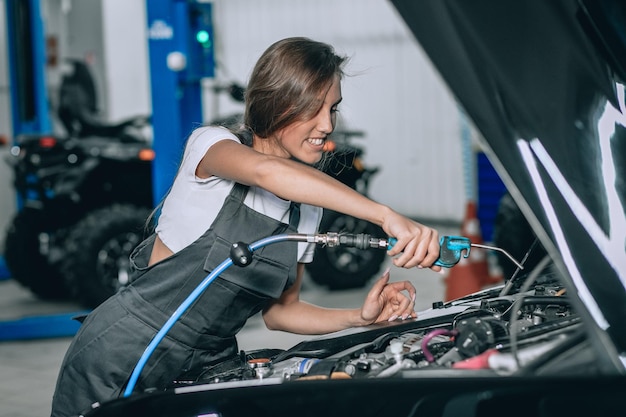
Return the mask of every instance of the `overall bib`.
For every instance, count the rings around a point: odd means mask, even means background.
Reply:
[[[96,308],[85,320],[67,352],[59,376],[53,400],[52,416],[72,416],[88,410],[92,403],[105,401],[120,396],[137,362],[152,339],[177,308],[211,271],[229,257],[231,244],[239,241],[251,243],[268,236],[286,233],[296,233],[299,220],[299,206],[292,204],[289,225],[248,208],[243,202],[249,188],[236,183],[210,228],[193,243],[161,262],[148,266],[155,235],[150,236],[135,249],[130,257],[133,270],[131,284]],[[297,245],[292,242],[280,242],[256,250],[251,264],[246,267],[231,266],[212,282],[175,324],[157,347],[145,366],[134,390],[140,392],[147,388],[163,389],[178,376],[186,371],[219,362],[237,353],[236,335],[250,317],[263,309],[271,300],[279,297],[296,279]]]

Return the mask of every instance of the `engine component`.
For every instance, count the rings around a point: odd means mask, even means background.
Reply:
[[[457,335],[455,339],[455,344],[460,353],[466,357],[472,357],[484,352],[489,348],[493,346],[498,337],[502,336],[507,334],[506,326],[499,320],[493,317],[487,318],[464,319],[457,323]]]

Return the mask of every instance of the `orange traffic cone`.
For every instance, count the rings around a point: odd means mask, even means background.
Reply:
[[[451,268],[445,280],[446,287],[445,300],[450,301],[481,290],[484,286],[492,284],[500,280],[500,277],[493,277],[490,272],[485,249],[472,247],[468,258],[461,257],[461,261]],[[476,203],[472,201],[468,201],[466,209],[465,217],[462,224],[460,235],[464,236],[470,239],[471,243],[478,244],[483,244],[480,228],[480,224],[477,215],[477,210]]]

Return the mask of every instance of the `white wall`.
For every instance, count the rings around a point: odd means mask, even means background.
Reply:
[[[151,115],[150,89],[146,32],[146,15],[145,0],[106,0],[102,2],[104,83],[107,87],[107,97],[105,113],[110,121],[118,121],[138,115]]]

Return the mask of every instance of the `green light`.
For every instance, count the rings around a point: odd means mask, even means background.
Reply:
[[[210,42],[210,38],[209,33],[205,30],[201,30],[197,32],[196,37],[197,41],[202,44],[204,44]]]

